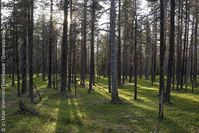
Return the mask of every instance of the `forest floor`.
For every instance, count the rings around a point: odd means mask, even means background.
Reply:
[[[6,128],[8,133],[114,133],[153,132],[170,133],[168,132],[177,133],[199,133],[199,88],[196,88],[194,94],[192,93],[190,88],[186,91],[174,91],[171,95],[171,104],[165,106],[164,117],[166,118],[162,121],[158,121],[158,83],[155,83],[155,86],[151,86],[151,82],[146,80],[139,80],[138,93],[138,101],[133,100],[133,83],[126,83],[123,87],[119,88],[119,94],[124,103],[119,105],[114,105],[110,103],[110,95],[107,90],[107,79],[101,78],[96,81],[96,85],[92,94],[88,94],[88,88],[82,88],[78,86],[77,91],[77,97],[74,96],[74,89],[70,94],[67,92],[59,94],[58,90],[47,88],[47,82],[35,77],[34,82],[39,89],[43,100],[36,104],[31,104],[28,96],[16,97],[17,91],[15,86],[11,88],[10,79],[7,80],[6,101]],[[33,108],[37,110],[40,114],[33,115],[27,112],[20,112],[18,105],[20,100],[24,101],[25,105]]]

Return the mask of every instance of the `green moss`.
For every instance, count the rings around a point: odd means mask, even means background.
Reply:
[[[124,103],[119,105],[114,105],[110,103],[110,94],[108,93],[107,82],[107,78],[102,78],[97,80],[96,85],[92,94],[88,94],[88,89],[77,87],[77,96],[74,98],[74,90],[71,92],[65,92],[65,94],[60,95],[58,90],[47,88],[47,81],[42,81],[40,77],[34,77],[34,82],[37,86],[42,96],[42,101],[37,104],[31,104],[30,100],[27,96],[17,97],[17,93],[16,86],[12,87],[10,84],[10,79],[8,78],[6,102],[7,108],[7,131],[11,133],[63,133],[88,133],[92,132],[96,133],[109,132],[113,133],[138,132],[163,132],[187,133],[199,131],[199,91],[197,87],[193,95],[189,86],[188,91],[172,92],[170,105],[165,105],[165,118],[162,122],[158,120],[158,95],[159,91],[157,81],[152,87],[150,81],[143,80],[139,80],[138,91],[138,101],[133,100],[133,83],[127,83],[123,86],[119,88],[119,94]],[[39,111],[39,116],[32,116],[31,114],[18,112],[18,102],[21,98],[28,106],[32,106]]]

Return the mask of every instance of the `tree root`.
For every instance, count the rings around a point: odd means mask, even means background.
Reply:
[[[118,98],[114,100],[111,100],[111,103],[114,104],[122,104],[126,103],[119,98]]]
[[[31,114],[35,116],[39,115],[39,113],[36,109],[29,107],[27,107],[20,99],[19,104],[19,111],[22,112],[26,112]]]

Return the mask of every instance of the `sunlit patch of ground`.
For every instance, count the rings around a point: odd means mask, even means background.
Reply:
[[[91,94],[88,94],[88,88],[82,88],[78,87],[76,97],[74,97],[74,90],[68,94],[67,90],[64,94],[59,94],[58,90],[47,88],[47,82],[35,76],[34,81],[38,88],[42,96],[42,100],[37,104],[31,104],[30,99],[26,96],[18,97],[16,96],[17,92],[16,87],[11,87],[10,83],[10,79],[8,79],[7,90],[7,128],[8,132],[13,133],[80,133],[101,133],[105,132],[114,133],[147,132],[158,132],[193,133],[199,132],[199,90],[197,87],[193,95],[189,87],[187,91],[172,92],[170,105],[165,105],[165,118],[162,122],[158,120],[158,85],[157,81],[152,87],[150,81],[143,80],[139,80],[138,91],[138,100],[134,102],[133,97],[134,91],[133,84],[127,82],[124,86],[119,88],[119,95],[125,104],[114,105],[110,103],[111,98],[108,90],[107,79],[105,78],[97,79],[94,88]],[[38,110],[39,114],[37,117],[27,113],[18,112],[18,102],[20,98],[27,106],[31,106]]]

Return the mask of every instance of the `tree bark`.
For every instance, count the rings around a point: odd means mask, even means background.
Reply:
[[[197,87],[197,63],[198,57],[196,56],[198,56],[197,52],[198,54],[197,50],[198,46],[197,47],[198,43],[197,45],[198,41],[198,18],[199,10],[196,4],[196,15],[195,30],[195,38],[194,53],[194,72],[193,77],[194,83],[194,87]]]
[[[73,19],[72,21],[73,18],[72,13],[73,13],[72,9],[73,11],[72,7],[73,9],[72,3],[73,5],[72,0],[70,0],[70,22],[71,20],[70,25],[70,44],[68,54],[69,52],[68,64],[69,62],[68,71],[68,75],[69,73],[68,77],[69,75],[68,80],[68,90],[71,91],[71,83],[72,69],[72,51],[73,43],[72,45],[73,41],[73,32],[72,34],[73,30]]]
[[[165,38],[164,25],[165,27],[164,21],[165,9],[163,8],[165,8],[164,4],[165,6],[164,0],[160,0],[160,80],[159,85],[160,89],[159,104],[159,118],[162,119],[163,119],[163,115],[164,103],[164,65],[165,51],[165,47],[164,36]]]
[[[137,0],[134,1],[135,3],[134,2],[135,6],[135,32],[134,36],[135,34],[134,50],[135,50],[134,53],[134,79],[135,77],[134,82],[134,100],[137,100],[137,27],[138,29],[137,24]]]
[[[61,54],[62,52],[61,67],[61,88],[60,90],[61,92],[65,90],[66,86],[67,72],[67,61],[68,55],[67,51],[68,51],[67,34],[68,26],[67,27],[68,23],[67,19],[68,13],[68,2],[66,1],[64,1],[64,17],[63,32],[63,41],[62,46],[62,50]]]
[[[28,54],[29,60],[28,58],[29,64],[29,91],[32,104],[34,102],[33,91],[33,28],[34,24],[33,20],[34,21],[33,17],[34,7],[34,0],[30,0],[29,19],[29,25],[28,29],[29,37],[29,45],[27,46],[29,46],[28,50],[29,48]]]
[[[87,32],[86,34],[87,30],[87,1],[89,0],[84,0],[84,12],[83,10],[84,14],[84,17],[82,26],[83,30],[83,39],[81,51],[81,79],[80,83],[82,87],[85,87],[85,81],[87,70],[87,49],[86,45],[87,41]]]
[[[118,8],[119,6],[118,15],[118,60],[117,58],[118,61],[118,65],[117,63],[118,67],[118,86],[121,86],[121,0],[118,0]]]
[[[43,13],[42,20],[42,79],[44,82],[45,78],[45,70],[46,72],[45,67],[45,16]]]
[[[50,13],[50,26],[49,30],[50,34],[49,32],[50,36],[49,41],[49,61],[48,59],[49,63],[48,68],[49,66],[48,71],[48,88],[51,88],[52,84],[52,49],[53,45],[52,47],[53,43],[53,38],[52,34],[53,30],[53,22],[52,21],[53,17],[52,19],[53,15],[52,17],[53,7],[53,0],[51,0]]]
[[[26,58],[27,42],[27,35],[26,37],[27,31],[27,7],[24,7],[24,21],[23,36],[23,42],[21,48],[21,58],[22,56],[21,65],[21,71],[22,81],[22,85],[21,94],[23,94],[27,92],[27,76],[26,69],[27,65]]]
[[[90,72],[89,87],[89,93],[90,95],[92,88],[93,90],[94,78],[94,42],[95,34],[94,36],[95,30],[95,11],[96,1],[94,0],[92,2],[92,7],[91,11],[92,10],[91,14],[92,16],[91,21],[92,19],[91,26],[91,48],[90,55],[91,53],[90,64]]]
[[[115,0],[113,0],[111,1],[110,18],[110,36],[111,52],[111,71],[112,87],[112,93],[111,97],[112,99],[112,103],[118,103],[119,99],[118,93],[117,82],[117,50],[116,39],[115,41],[116,37],[116,33],[115,35],[116,30],[115,29],[116,13]]]
[[[165,98],[165,102],[170,103],[170,99],[171,83],[172,75],[173,71],[174,55],[174,51],[175,35],[175,0],[171,0],[171,8],[170,15],[171,13],[170,24],[170,38],[169,53],[168,65],[167,74],[167,80],[166,89]]]

